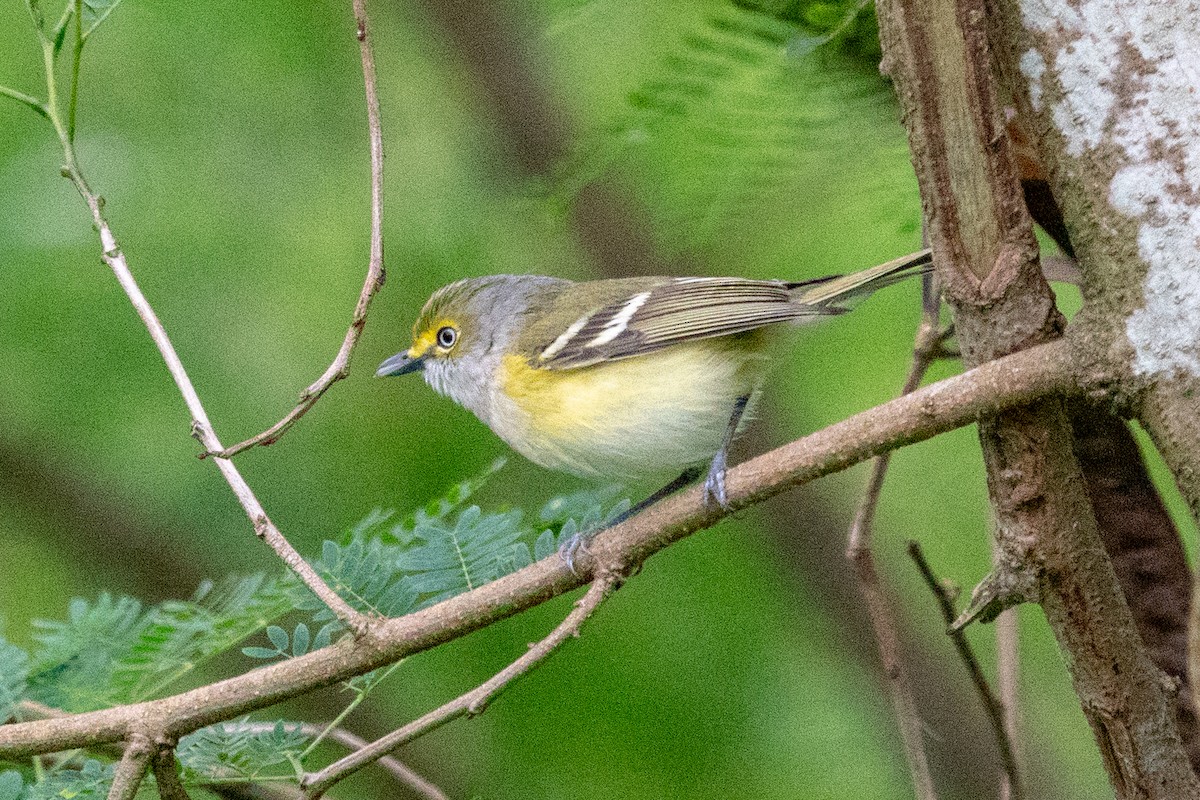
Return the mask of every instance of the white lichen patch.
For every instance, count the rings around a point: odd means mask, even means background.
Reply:
[[[1027,80],[1031,104],[1035,111],[1042,111],[1042,77],[1046,70],[1045,61],[1040,52],[1034,49],[1030,49],[1021,56],[1019,62],[1019,68]]]
[[[1200,376],[1200,2],[1089,0],[1024,0],[1021,7],[1024,24],[1049,46],[1023,55],[1019,66],[1029,82],[1031,99],[1040,108],[1047,96],[1056,97],[1050,108],[1052,120],[1064,137],[1068,154],[1079,157],[1103,144],[1114,148],[1119,164],[1109,187],[1108,200],[1115,211],[1138,222],[1137,251],[1148,267],[1143,286],[1144,305],[1129,316],[1125,331],[1134,351],[1134,372],[1146,376],[1184,372]],[[1047,80],[1057,82],[1057,93],[1048,90]]]

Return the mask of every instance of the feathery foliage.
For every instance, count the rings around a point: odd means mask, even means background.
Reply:
[[[104,800],[113,781],[114,765],[105,763],[92,759],[87,759],[79,769],[61,769],[47,775],[44,779],[28,785],[19,797],[23,800]]]
[[[77,598],[69,604],[67,621],[37,620],[35,638],[39,644],[29,674],[30,696],[44,703],[66,711],[80,711],[152,698],[205,660],[223,652],[290,608],[290,599],[277,580],[258,576],[226,578],[217,584],[206,582],[189,601],[168,601],[145,610],[134,598],[102,595],[93,603]]]
[[[181,779],[187,784],[194,785],[235,780],[261,780],[265,777],[295,778],[294,765],[298,763],[311,737],[301,731],[299,724],[280,721],[267,725],[244,722],[217,723],[182,738],[177,749],[177,758],[183,769]],[[281,776],[278,767],[288,766]]]
[[[660,243],[671,252],[703,250],[718,243],[733,229],[754,224],[763,212],[792,207],[812,150],[831,145],[832,126],[847,102],[891,98],[877,72],[856,68],[853,61],[823,46],[871,27],[862,2],[816,3],[746,2],[725,4],[707,15],[699,29],[682,32],[675,46],[641,85],[628,95],[628,111],[612,125],[592,133],[575,162],[566,166],[560,190],[570,196],[612,167],[621,166],[634,173],[655,176],[636,184],[651,212],[660,218],[654,229],[666,239]],[[826,55],[837,61],[843,74],[830,81]]]
[[[8,642],[0,635],[0,725],[9,720],[25,692],[28,673],[29,656],[24,650]]]

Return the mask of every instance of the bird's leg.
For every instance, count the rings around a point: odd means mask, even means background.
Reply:
[[[676,478],[639,503],[615,517],[604,526],[591,531],[581,531],[559,546],[559,555],[574,573],[574,557],[582,549],[586,550],[586,542],[605,529],[613,527],[629,519],[652,505],[691,483],[699,477],[700,471],[696,466],[686,469]]]
[[[736,435],[750,397],[746,395],[741,397],[736,401],[720,448],[713,458],[704,485],[705,501],[713,501],[723,509],[729,510],[725,484],[725,476],[729,449]]]
[[[586,542],[602,530],[618,525],[699,478],[700,470],[696,467],[688,467],[676,478],[633,507],[619,515],[602,528],[578,533],[559,546],[559,555],[574,573],[574,557],[582,549],[586,549]],[[729,508],[725,485],[725,475],[729,449],[736,435],[750,398],[747,394],[736,401],[720,448],[712,459],[704,486],[705,501],[713,501],[725,510]]]

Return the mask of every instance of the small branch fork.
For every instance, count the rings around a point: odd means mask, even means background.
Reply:
[[[93,193],[75,164],[73,153],[68,149],[68,164],[63,173],[72,181],[90,209],[101,239],[103,260],[110,267],[153,339],[192,416],[192,434],[209,452],[218,452],[223,449],[191,380],[159,319],[134,278],[124,255],[104,218],[100,199]],[[352,608],[328,586],[287,540],[270,519],[259,501],[237,468],[228,458],[216,458],[217,466],[253,525],[255,531],[323,602],[335,613],[340,620],[359,635],[365,630],[368,619]]]
[[[530,647],[528,651],[486,682],[403,727],[317,772],[306,776],[301,785],[310,800],[319,798],[334,785],[363,767],[386,756],[401,746],[458,718],[481,714],[496,697],[514,681],[528,673],[547,658],[569,639],[578,637],[582,625],[615,590],[623,578],[623,571],[613,568],[599,570],[592,584],[563,621],[546,637]]]
[[[872,549],[872,531],[874,518],[890,462],[890,452],[875,458],[866,491],[858,508],[848,536],[846,554],[859,584],[879,649],[885,678],[896,714],[900,733],[917,797],[921,800],[935,800],[936,796],[924,746],[923,725],[915,700],[909,675],[902,658],[899,634],[892,603],[881,584]],[[944,344],[953,333],[953,328],[939,329],[940,294],[933,275],[926,275],[923,284],[923,313],[915,339],[913,361],[900,395],[908,395],[918,388],[932,362],[949,355]]]
[[[276,424],[256,435],[227,448],[206,451],[201,457],[212,455],[221,458],[229,458],[258,445],[266,446],[275,443],[302,417],[307,413],[333,384],[347,377],[350,360],[363,332],[372,299],[384,283],[382,218],[383,210],[383,144],[375,64],[365,0],[352,0],[356,26],[356,37],[359,41],[367,107],[371,162],[371,228],[369,266],[349,327],[333,362],[317,380],[302,391],[297,405]]]
[[[227,451],[217,437],[205,409],[162,324],[137,283],[103,213],[103,200],[90,188],[78,164],[74,144],[79,59],[84,40],[80,32],[81,5],[75,2],[75,39],[66,124],[61,117],[54,66],[55,48],[40,27],[47,84],[47,99],[45,103],[5,88],[4,94],[30,106],[52,123],[65,154],[62,174],[72,182],[87,205],[101,241],[103,262],[111,269],[150,334],[180,392],[192,418],[191,433],[203,446],[205,454],[217,454],[216,464],[251,521],[255,531],[356,636],[364,633],[369,621],[334,592],[292,546],[274,524],[228,455],[257,443],[272,442],[306,412],[331,383],[346,375],[346,365],[362,331],[371,298],[383,282],[382,249],[382,145],[374,61],[367,29],[365,0],[353,0],[368,106],[372,169],[372,223],[370,267],[350,328],[336,359],[323,377],[306,390],[299,406],[285,419],[265,433]]]
[[[928,563],[918,542],[910,540],[908,544],[908,552],[938,603],[940,610],[947,625],[947,631],[983,703],[995,736],[1007,785],[1007,797],[1011,800],[1020,800],[1023,796],[1015,751],[1007,725],[1007,714],[1002,702],[992,691],[962,629],[953,627],[957,614],[951,598],[944,585],[939,581]]]
[[[149,738],[142,733],[130,737],[123,755],[116,768],[112,785],[107,796],[107,800],[132,800],[136,795],[148,768],[151,758],[154,754],[154,748]]]

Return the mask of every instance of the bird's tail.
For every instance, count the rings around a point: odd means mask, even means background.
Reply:
[[[796,283],[789,283],[787,287],[793,291],[793,297],[796,302],[805,305],[837,308],[845,306],[845,301],[864,298],[878,289],[909,278],[931,272],[933,268],[930,250],[925,250],[904,256],[874,267],[844,275],[829,276]]]

